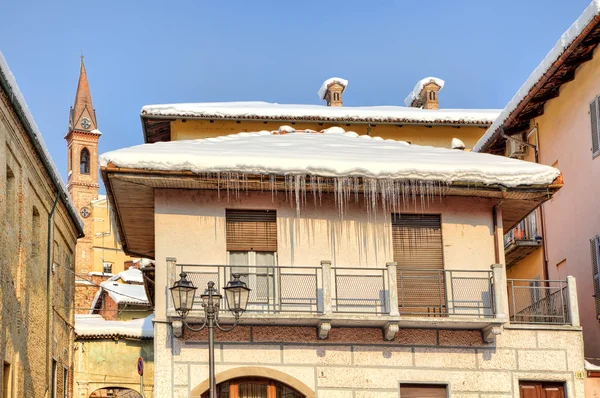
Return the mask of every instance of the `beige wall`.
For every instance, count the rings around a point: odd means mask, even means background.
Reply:
[[[404,125],[400,126],[381,124],[355,124],[333,123],[316,123],[298,122],[293,124],[289,122],[242,121],[238,124],[236,121],[216,120],[211,123],[209,120],[176,120],[171,123],[171,140],[177,140],[194,139],[219,136],[244,132],[249,132],[265,130],[278,130],[281,125],[290,125],[297,129],[311,129],[319,131],[323,129],[335,126],[341,127],[348,131],[354,131],[360,134],[369,134],[373,136],[379,136],[383,138],[408,141],[414,144],[423,145],[429,145],[449,148],[452,138],[459,138],[464,142],[467,148],[472,148],[487,129],[483,127],[463,126],[459,127],[443,126]]]
[[[0,325],[0,360],[11,365],[11,388],[15,397],[42,397],[46,388],[46,291],[46,279],[48,219],[56,194],[56,190],[3,91],[0,89]],[[63,368],[68,370],[68,378],[72,377],[73,308],[74,276],[74,256],[77,231],[63,203],[60,199],[53,217],[51,252],[54,268],[51,274],[50,295],[53,307],[51,314],[50,356],[57,361],[58,394],[63,395]],[[10,197],[7,188],[7,166],[14,173],[15,189]],[[37,225],[34,225],[33,210],[34,206],[38,212]],[[7,215],[8,205],[13,207],[12,218]],[[2,396],[3,383],[0,379],[0,396]],[[66,386],[72,385],[69,379]]]
[[[115,232],[113,229],[108,203],[106,199],[100,199],[92,202],[91,206],[92,210],[92,215],[89,222],[93,223],[92,228],[93,233],[92,240],[92,254],[93,258],[91,271],[103,272],[103,262],[109,262],[113,264],[111,273],[115,274],[125,270],[125,262],[132,259],[124,253],[120,245],[117,241]]]
[[[600,324],[597,320],[593,294],[591,259],[589,239],[600,233],[600,183],[600,159],[593,159],[591,149],[591,125],[589,111],[589,104],[600,92],[600,57],[596,48],[593,60],[583,64],[577,69],[575,80],[562,86],[559,97],[547,102],[545,106],[544,115],[534,120],[538,124],[539,138],[540,162],[547,165],[557,165],[564,177],[564,186],[544,207],[546,225],[544,238],[547,246],[549,274],[550,279],[562,278],[566,275],[573,275],[577,278],[580,316],[584,331],[585,355],[589,357],[600,357]],[[529,142],[536,142],[532,136]]]

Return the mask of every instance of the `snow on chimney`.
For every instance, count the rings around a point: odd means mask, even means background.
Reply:
[[[420,80],[415,86],[412,92],[408,95],[404,101],[406,106],[427,109],[439,109],[439,102],[438,93],[444,86],[444,81],[438,78],[432,77],[427,77],[427,78]]]
[[[342,99],[342,95],[349,81],[341,78],[334,77],[326,80],[322,85],[318,92],[319,98],[327,101],[327,106],[341,107],[343,103]]]

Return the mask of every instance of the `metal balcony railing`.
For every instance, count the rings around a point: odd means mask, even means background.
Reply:
[[[534,241],[541,241],[541,231],[538,230],[538,211],[540,210],[535,210],[504,235],[504,244],[506,248],[513,243],[517,241],[529,240]]]
[[[494,302],[493,271],[396,269],[395,263],[390,263],[384,268],[365,268],[331,267],[328,262],[319,267],[294,266],[178,265],[172,277],[184,271],[199,290],[196,299],[200,308],[200,295],[210,280],[220,289],[231,279],[231,273],[241,274],[241,278],[252,289],[247,308],[247,313],[266,314],[305,314],[310,315],[347,314],[388,315],[414,317],[434,317],[493,318],[496,314]]]
[[[521,279],[508,279],[509,310],[511,323],[530,324],[555,324],[566,325],[571,324],[569,302],[568,284],[566,280],[543,280],[535,279],[531,280]]]

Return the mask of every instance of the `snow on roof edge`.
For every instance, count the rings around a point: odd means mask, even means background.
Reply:
[[[474,153],[484,150],[494,137],[496,132],[504,123],[509,116],[526,97],[532,89],[539,81],[548,70],[558,59],[568,47],[583,31],[596,16],[600,14],[600,0],[593,0],[586,8],[574,23],[564,32],[556,43],[511,99],[497,118],[479,140],[473,148]]]
[[[333,83],[338,83],[344,86],[344,91],[348,84],[348,80],[341,78],[337,77],[333,77],[324,81],[319,90],[318,89],[318,94],[320,99],[323,100],[325,99],[325,95],[327,91],[329,85]]]
[[[427,77],[417,82],[412,91],[408,95],[405,99],[404,102],[407,107],[411,107],[412,102],[419,96],[424,86],[429,83],[432,82],[440,86],[440,90],[443,89],[445,82],[444,80],[434,77]]]
[[[25,126],[25,130],[31,130],[32,137],[37,143],[34,147],[46,166],[46,169],[58,191],[62,193],[61,197],[71,217],[79,229],[80,233],[83,235],[84,225],[68,193],[68,191],[58,171],[46,146],[41,133],[28,107],[24,97],[19,88],[15,77],[12,73],[1,50],[0,52],[0,76],[4,76],[5,81],[14,96],[26,119],[29,129]]]
[[[153,322],[154,316],[153,314],[145,318],[141,318],[127,321],[118,321],[106,320],[100,315],[77,314],[75,317],[75,332],[78,337],[98,338],[105,337],[124,337],[144,339],[150,339],[154,337]]]

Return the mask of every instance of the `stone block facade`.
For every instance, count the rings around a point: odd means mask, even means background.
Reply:
[[[519,395],[519,381],[552,381],[564,383],[567,397],[584,397],[583,380],[577,378],[577,372],[583,370],[581,329],[568,327],[551,330],[524,330],[509,326],[498,336],[495,343],[484,343],[480,331],[421,329],[401,329],[393,342],[383,340],[380,329],[358,328],[332,328],[328,340],[318,340],[315,328],[308,327],[254,326],[238,326],[233,332],[216,334],[215,360],[217,382],[243,376],[270,377],[293,386],[308,397],[330,398],[345,397],[398,397],[400,383],[441,383],[447,385],[450,397],[515,397]],[[199,397],[208,387],[208,362],[207,335],[205,331],[197,333],[186,331],[181,339],[173,336],[169,324],[155,323],[155,358],[162,364],[168,364],[155,377],[156,397]]]
[[[74,262],[75,245],[78,233],[74,220],[69,214],[64,201],[59,199],[52,219],[51,230],[48,230],[48,219],[57,194],[57,189],[32,142],[23,123],[20,106],[6,93],[0,89],[0,331],[0,358],[3,362],[4,370],[0,375],[0,396],[31,397],[43,397],[46,391],[54,386],[57,396],[71,396],[73,362],[72,358],[73,328]],[[50,314],[47,313],[47,271],[48,249],[51,257],[50,286]],[[45,325],[49,315],[50,329]],[[51,242],[48,248],[48,236]]]

